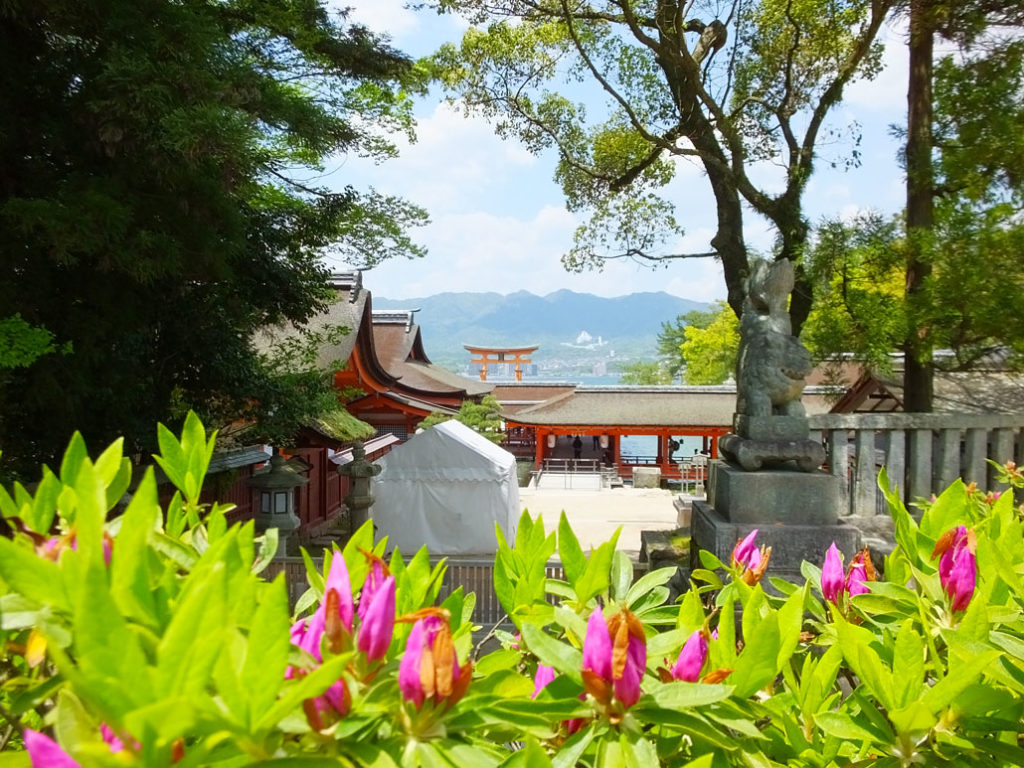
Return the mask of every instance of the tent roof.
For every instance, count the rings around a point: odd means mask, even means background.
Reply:
[[[510,466],[515,467],[515,457],[509,452],[499,447],[458,421],[449,420],[413,435],[406,443],[395,448],[378,462],[382,468],[378,481],[418,480],[429,481],[448,480],[475,481],[500,479],[508,474]]]

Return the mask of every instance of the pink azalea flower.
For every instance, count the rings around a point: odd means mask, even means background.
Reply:
[[[332,560],[331,567],[325,585],[324,600],[321,604],[321,609],[325,610],[329,594],[332,590],[338,595],[337,616],[347,631],[352,633],[354,608],[349,576],[344,558],[340,552],[335,552]]]
[[[708,656],[708,643],[701,630],[696,630],[690,636],[684,645],[676,662],[670,670],[672,677],[676,680],[691,682],[698,682],[701,676],[701,672]]]
[[[396,586],[394,577],[390,576],[372,593],[371,598],[367,601],[364,588],[359,607],[362,620],[357,641],[357,647],[366,654],[368,660],[372,661],[382,658],[389,648],[393,635],[395,619]]]
[[[940,582],[950,599],[952,610],[965,610],[969,604],[976,588],[976,559],[975,554],[976,544],[973,532],[962,525],[945,533],[938,541],[932,556],[940,555],[939,570]]]
[[[52,739],[44,734],[27,728],[24,732],[25,746],[30,758],[33,768],[81,768],[80,764],[71,757]]]
[[[460,667],[452,639],[446,610],[432,608],[418,612],[399,667],[399,689],[404,699],[411,702],[419,709],[428,698],[438,704],[445,701],[450,706],[459,700],[465,693],[470,681],[472,672],[470,663]]]
[[[375,595],[384,584],[388,577],[385,573],[385,568],[382,562],[378,559],[374,559],[369,573],[363,586],[360,596],[358,608],[358,617],[363,620]]]
[[[597,606],[589,617],[583,652],[583,677],[586,690],[607,707],[611,702],[612,694],[625,708],[634,705],[641,695],[641,683],[646,665],[646,640],[641,623],[626,609],[613,616],[609,622],[605,621],[601,608]]]
[[[821,587],[824,598],[838,605],[839,599],[845,589],[845,581],[842,561],[838,549],[833,541],[827,552],[822,566]]]
[[[531,698],[536,698],[544,688],[552,682],[556,676],[554,668],[543,664],[539,663],[535,674],[534,685],[534,691]]]
[[[862,594],[866,594],[870,591],[867,585],[867,576],[865,566],[863,562],[857,562],[856,557],[851,564],[846,581],[846,589],[851,597]]]
[[[754,529],[743,539],[737,542],[732,553],[731,559],[734,566],[741,565],[748,569],[753,570],[760,564],[761,557],[760,552],[755,543],[755,539],[758,533],[758,529]]]

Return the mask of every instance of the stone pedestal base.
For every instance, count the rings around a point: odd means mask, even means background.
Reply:
[[[833,525],[838,522],[842,495],[842,480],[823,471],[805,472],[777,469],[747,472],[728,462],[718,461],[711,463],[707,502],[723,519],[735,524],[750,525],[783,523],[808,526]]]
[[[771,547],[772,551],[768,574],[799,582],[804,581],[799,568],[804,559],[819,566],[832,542],[849,558],[861,547],[859,530],[843,524],[822,525],[818,524],[771,523],[763,521],[738,523],[727,520],[705,501],[695,500],[693,506],[691,550],[691,567],[700,567],[699,549],[710,551],[727,565],[736,542],[756,528],[760,530],[756,542]]]
[[[787,465],[794,466],[802,472],[811,472],[819,468],[825,459],[824,448],[820,443],[809,439],[791,440],[763,440],[741,437],[735,434],[728,434],[719,439],[719,447],[723,455],[740,465],[743,469],[752,472],[765,467]]]

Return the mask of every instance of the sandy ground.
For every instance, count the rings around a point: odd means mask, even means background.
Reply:
[[[640,552],[640,530],[670,530],[676,528],[677,511],[672,503],[679,491],[621,488],[594,491],[586,490],[556,490],[520,488],[520,505],[535,515],[541,513],[546,530],[556,530],[563,509],[584,551],[607,541],[618,527],[623,527],[617,547],[635,556]]]

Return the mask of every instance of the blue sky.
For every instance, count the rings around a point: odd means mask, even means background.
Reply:
[[[571,247],[573,232],[580,221],[565,209],[561,191],[552,179],[555,155],[534,156],[516,142],[502,142],[482,118],[466,118],[434,92],[417,104],[417,142],[400,144],[401,156],[378,166],[356,157],[339,158],[326,180],[361,187],[372,185],[382,192],[400,195],[428,209],[432,222],[412,235],[430,251],[424,259],[386,263],[364,274],[364,284],[377,295],[403,300],[448,291],[527,291],[543,295],[562,288],[610,297],[641,291],[663,291],[702,302],[725,298],[725,289],[718,263],[709,259],[676,262],[655,271],[624,262],[610,262],[604,271],[570,275],[562,268],[559,257]],[[899,143],[888,134],[890,124],[904,122],[907,62],[902,29],[888,29],[884,71],[874,81],[852,85],[830,124],[842,134],[853,118],[862,126],[862,166],[849,172],[831,171],[826,160],[850,151],[850,142],[820,148],[822,159],[804,197],[811,222],[830,216],[850,217],[860,210],[898,211],[904,203],[903,176],[895,161]],[[445,41],[457,41],[467,26],[460,18],[406,9],[403,0],[347,0],[353,19],[390,36],[394,46],[412,56],[426,55]],[[677,204],[677,218],[687,230],[680,248],[705,251],[715,226],[713,198],[700,167],[682,164],[668,196]],[[770,228],[750,212],[745,223],[747,243],[755,248],[768,248],[772,237]],[[753,170],[755,181],[769,185],[776,171],[768,165]],[[344,263],[331,261],[332,268],[345,269]]]

